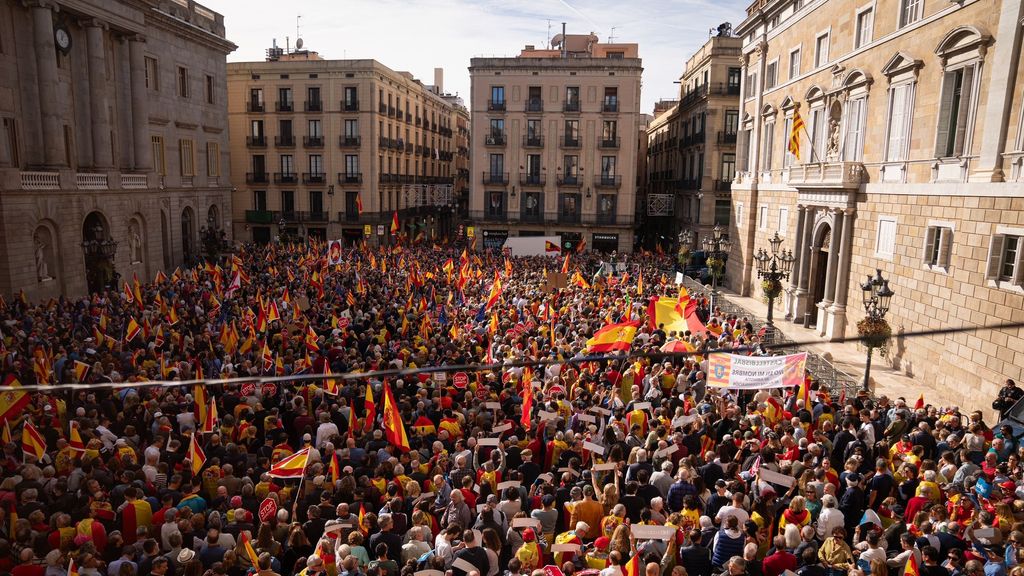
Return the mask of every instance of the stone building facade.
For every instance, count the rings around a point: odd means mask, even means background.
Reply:
[[[331,60],[307,50],[286,53],[278,48],[270,48],[266,62],[235,62],[228,65],[229,114],[232,138],[231,171],[236,182],[233,219],[236,237],[263,243],[285,234],[288,238],[342,239],[351,244],[366,239],[371,246],[389,243],[392,214],[398,213],[402,234],[438,239],[451,234],[455,226],[455,137],[458,103],[443,96],[443,87],[424,84],[409,73],[396,71],[374,60]]]
[[[732,189],[734,249],[726,273],[743,294],[761,293],[752,256],[777,231],[798,258],[783,300],[787,319],[826,339],[856,335],[858,322],[864,315],[859,286],[879,268],[895,292],[888,318],[895,337],[887,362],[920,380],[927,400],[986,409],[1004,379],[1024,377],[1024,339],[1020,330],[983,330],[950,335],[904,338],[901,333],[938,328],[980,326],[1007,321],[1024,321],[1024,146],[1021,41],[1024,4],[1016,0],[941,2],[886,0],[858,3],[817,0],[757,0],[736,30],[743,39],[743,79],[738,170]],[[792,123],[798,112],[807,127],[800,134],[800,157],[787,152]]]
[[[151,280],[157,272],[194,261],[201,253],[200,229],[210,226],[220,230],[230,209],[225,74],[226,55],[236,47],[225,39],[223,17],[195,3],[182,0],[100,1],[0,1],[0,294],[24,291],[31,300],[87,293],[122,277]],[[104,249],[87,255],[83,242],[104,243]]]
[[[567,34],[552,50],[528,46],[515,58],[472,58],[470,68],[473,135],[471,149],[470,218],[484,242],[477,248],[500,248],[508,236],[561,235],[565,249],[574,249],[583,241],[589,250],[630,252],[633,248],[636,199],[637,148],[634,139],[638,132],[642,67],[637,44],[599,43],[596,36]]]

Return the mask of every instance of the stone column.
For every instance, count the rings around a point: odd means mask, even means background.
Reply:
[[[798,281],[794,296],[795,303],[793,321],[801,324],[804,320],[804,315],[808,307],[808,289],[810,274],[811,261],[813,257],[812,237],[814,225],[815,207],[811,206],[804,206],[804,217],[801,238],[797,240],[800,245],[797,252],[798,261],[795,265],[798,276]]]
[[[62,124],[57,98],[58,75],[56,59],[52,11],[52,4],[44,0],[40,0],[31,5],[33,25],[33,42],[36,61],[43,156],[44,165],[48,167],[66,166]]]
[[[111,144],[111,129],[109,117],[109,101],[107,91],[107,82],[106,59],[104,36],[106,26],[98,20],[91,20],[85,24],[87,40],[90,110],[93,159],[92,166],[96,168],[111,168],[113,164]]]
[[[132,137],[134,152],[134,167],[136,171],[142,172],[152,170],[152,152],[148,126],[148,96],[145,81],[145,64],[144,53],[145,39],[137,35],[129,38],[129,54],[131,74],[131,110]]]
[[[844,212],[842,237],[839,252],[839,269],[836,281],[836,289],[834,301],[835,308],[845,308],[846,306],[849,286],[850,282],[849,274],[852,261],[852,253],[853,219],[854,209],[848,207]]]
[[[756,83],[754,87],[755,93],[754,111],[751,115],[753,120],[753,128],[747,153],[751,159],[751,182],[759,182],[761,167],[761,145],[760,140],[761,136],[763,119],[760,112],[763,104],[764,80],[767,63],[767,44],[763,39],[758,45],[756,50],[759,58],[757,66],[758,71]],[[744,95],[740,94],[743,99]]]
[[[790,320],[794,317],[796,305],[795,298],[795,292],[799,287],[800,277],[799,279],[800,270],[804,256],[803,241],[805,221],[805,215],[806,207],[803,205],[797,205],[798,220],[795,234],[796,242],[793,253],[796,255],[797,260],[794,264],[790,277],[790,287],[786,290],[787,294],[786,301],[786,319]]]
[[[750,164],[749,151],[746,134],[740,134],[748,131],[743,129],[742,125],[738,125],[738,136],[736,146],[737,171],[751,171],[752,167]],[[739,122],[741,122],[743,109],[743,96],[747,88],[746,81],[749,59],[749,55],[744,54],[738,59],[741,65],[740,88],[740,99],[741,105]]]
[[[826,281],[823,301],[823,305],[827,306],[834,302],[836,281],[836,275],[838,266],[839,252],[838,244],[842,235],[844,224],[844,213],[842,209],[833,209],[833,226],[826,273]]]
[[[9,135],[1,119],[0,122],[0,166],[9,166],[12,160],[9,148]]]

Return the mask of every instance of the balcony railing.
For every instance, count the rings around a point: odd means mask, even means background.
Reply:
[[[344,101],[344,99],[341,103],[341,110],[346,112],[350,112],[359,111],[359,100],[349,101]]]
[[[489,184],[508,185],[509,173],[483,172],[482,175],[482,180],[484,184]]]
[[[524,136],[523,141],[523,148],[543,148],[543,136],[537,135],[535,136]]]
[[[532,186],[543,187],[546,182],[545,176],[541,174],[520,173],[519,178],[519,183],[523,186]]]
[[[323,105],[321,100],[308,100],[304,102],[304,110],[307,112],[322,112]]]
[[[596,216],[596,224],[601,225],[616,225],[616,213],[598,213]]]
[[[487,100],[487,111],[499,111],[504,112],[506,109],[506,100]]]
[[[405,115],[405,122],[407,123],[411,123],[412,121],[412,115],[408,112],[406,112]]]
[[[544,108],[543,104],[543,100],[538,98],[530,98],[526,100],[525,107],[525,112],[542,112]]]
[[[603,149],[616,149],[620,147],[620,139],[616,137],[617,138],[602,138],[599,142],[599,147]]]
[[[580,148],[580,141],[578,137],[564,136],[561,141],[561,148]]]
[[[695,190],[699,189],[700,184],[698,179],[679,179],[679,185],[682,190]]]
[[[386,115],[387,113],[387,105],[383,103],[380,103],[378,108],[379,114],[383,114]]]
[[[582,184],[582,177],[578,175],[569,175],[565,176],[561,176],[557,177],[557,182],[558,186],[572,187],[579,188]]]
[[[525,208],[522,211],[520,215],[520,221],[526,223],[543,223],[544,219],[542,210],[539,207],[531,211]]]
[[[563,102],[563,112],[580,112],[581,108],[580,101],[576,100],[572,100]]]
[[[726,192],[730,192],[731,188],[732,180],[715,180],[715,191]]]
[[[596,187],[611,188],[620,188],[622,179],[621,175],[597,175],[594,180],[594,184]]]
[[[361,136],[339,136],[339,146],[344,148],[355,147],[359,147],[361,144]]]
[[[322,184],[326,182],[326,177],[325,173],[321,172],[315,172],[311,173],[303,173],[303,184]]]
[[[329,213],[321,210],[322,211],[313,211],[301,213],[300,218],[302,221],[314,223],[325,223],[330,221],[330,217]]]
[[[275,136],[275,147],[295,147],[295,140],[294,136]]]
[[[485,136],[485,145],[490,146],[506,146],[506,135],[502,132],[493,132]]]
[[[560,212],[558,215],[558,223],[563,224],[577,224],[581,223],[581,212]]]
[[[321,136],[303,136],[303,143],[304,147],[309,148],[322,148],[324,144],[324,138]]]
[[[247,147],[252,148],[262,148],[266,147],[267,143],[265,136],[248,136],[246,139],[246,143]]]
[[[387,108],[387,115],[390,116],[394,116],[395,114],[395,107],[392,105],[388,105]]]
[[[263,102],[253,101],[248,101],[246,107],[247,112],[254,113],[261,113],[265,112],[265,105]]]
[[[298,179],[298,174],[293,172],[275,172],[274,175],[274,182],[278,184],[292,184],[297,183]]]
[[[505,222],[507,219],[507,213],[504,211],[494,211],[488,210],[484,212],[484,220],[492,222]]]
[[[338,173],[338,184],[362,184],[362,172],[350,172],[346,173]]]
[[[294,107],[293,101],[277,101],[275,104],[275,110],[278,112],[292,112]]]
[[[338,212],[338,222],[357,222],[361,219],[357,209],[353,206],[351,211]]]
[[[269,183],[269,174],[265,172],[246,172],[246,182],[251,184],[254,183]]]
[[[613,100],[611,101],[604,101],[602,107],[602,112],[607,113],[617,113],[619,110],[619,108],[617,100]]]
[[[245,210],[245,220],[247,223],[270,224],[274,222],[274,212],[267,210]]]
[[[719,131],[717,141],[718,144],[735,144],[737,141],[737,133],[733,132]]]
[[[862,162],[829,162],[827,163],[799,164],[790,167],[788,183],[798,188],[834,188],[857,189],[864,180],[865,172]]]

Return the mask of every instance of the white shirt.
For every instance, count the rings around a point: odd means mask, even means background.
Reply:
[[[315,446],[321,447],[334,435],[339,435],[339,431],[336,424],[333,422],[325,422],[318,425],[315,441]]]
[[[823,508],[819,516],[817,523],[817,534],[820,540],[831,536],[834,528],[844,526],[844,514],[836,508]]]
[[[744,509],[735,507],[730,504],[722,507],[717,513],[716,518],[723,524],[726,519],[730,516],[735,516],[738,520],[738,525],[742,527],[750,518],[749,513]]]

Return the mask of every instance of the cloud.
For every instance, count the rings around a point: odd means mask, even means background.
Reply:
[[[658,99],[675,97],[679,87],[673,83],[682,74],[686,59],[708,38],[708,30],[727,20],[736,25],[744,15],[747,0],[662,0],[635,2],[603,0],[350,0],[330,1],[314,0],[205,0],[205,6],[224,14],[228,38],[240,47],[228,57],[229,62],[262,60],[274,37],[282,48],[286,38],[294,48],[296,15],[300,15],[300,34],[307,49],[315,50],[328,59],[359,58],[374,59],[393,69],[408,72],[430,84],[435,66],[445,69],[445,89],[469,99],[468,65],[473,56],[515,56],[525,44],[545,45],[549,33],[559,34],[564,20],[570,33],[595,33],[605,42],[614,29],[615,42],[638,42],[644,65],[642,111],[649,113]]]

